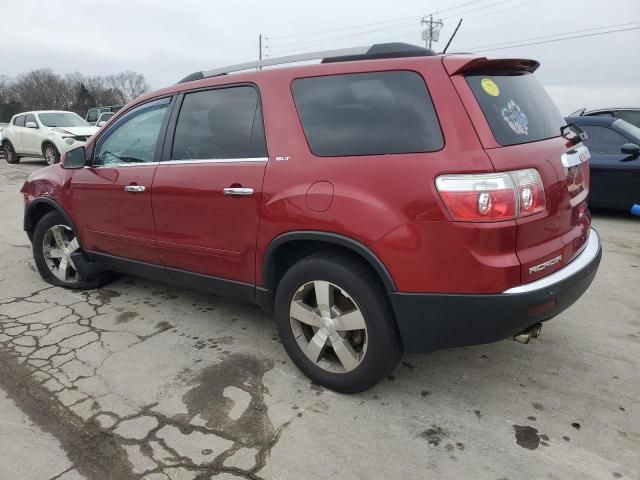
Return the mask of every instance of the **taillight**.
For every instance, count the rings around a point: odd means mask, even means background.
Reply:
[[[484,222],[509,220],[534,214],[544,210],[546,203],[543,185],[537,169],[524,169],[509,172],[478,174],[448,174],[437,177],[436,186],[449,212],[456,221],[463,221]]]

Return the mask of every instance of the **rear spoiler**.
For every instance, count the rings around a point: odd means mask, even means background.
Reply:
[[[461,74],[465,74],[485,72],[499,70],[521,71],[533,73],[540,65],[538,61],[527,59],[490,59],[485,57],[469,56],[457,56],[447,56],[443,57],[443,64],[447,72],[451,76]]]

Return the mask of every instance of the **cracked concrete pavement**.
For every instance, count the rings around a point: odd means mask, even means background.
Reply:
[[[36,272],[28,240],[22,229],[22,200],[18,190],[27,175],[44,164],[24,159],[19,166],[0,164],[0,210],[4,224],[0,236],[0,478],[31,479],[274,479],[377,478],[502,479],[637,479],[640,475],[640,294],[640,221],[623,215],[598,213],[593,221],[604,239],[604,258],[597,278],[583,300],[544,327],[541,338],[527,347],[508,341],[482,346],[438,352],[429,356],[407,355],[396,371],[376,388],[354,396],[339,395],[312,384],[289,361],[278,340],[274,322],[256,307],[124,276],[103,289],[84,292],[63,290],[44,283]]]

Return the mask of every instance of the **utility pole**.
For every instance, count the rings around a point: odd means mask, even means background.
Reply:
[[[262,63],[263,57],[263,35],[261,34],[259,34],[259,59],[260,63]],[[259,70],[263,69],[262,68],[262,66],[260,64]]]
[[[432,47],[432,43],[438,41],[440,32],[443,26],[442,20],[438,20],[434,21],[432,13],[431,15],[430,13],[428,22],[425,17],[421,20],[421,24],[426,26],[425,30],[422,31],[422,38],[425,42],[425,47],[431,49]]]

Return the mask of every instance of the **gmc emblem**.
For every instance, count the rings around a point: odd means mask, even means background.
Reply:
[[[531,274],[539,272],[545,270],[545,269],[557,264],[562,261],[562,255],[559,255],[547,261],[529,268],[529,272],[530,276]]]

